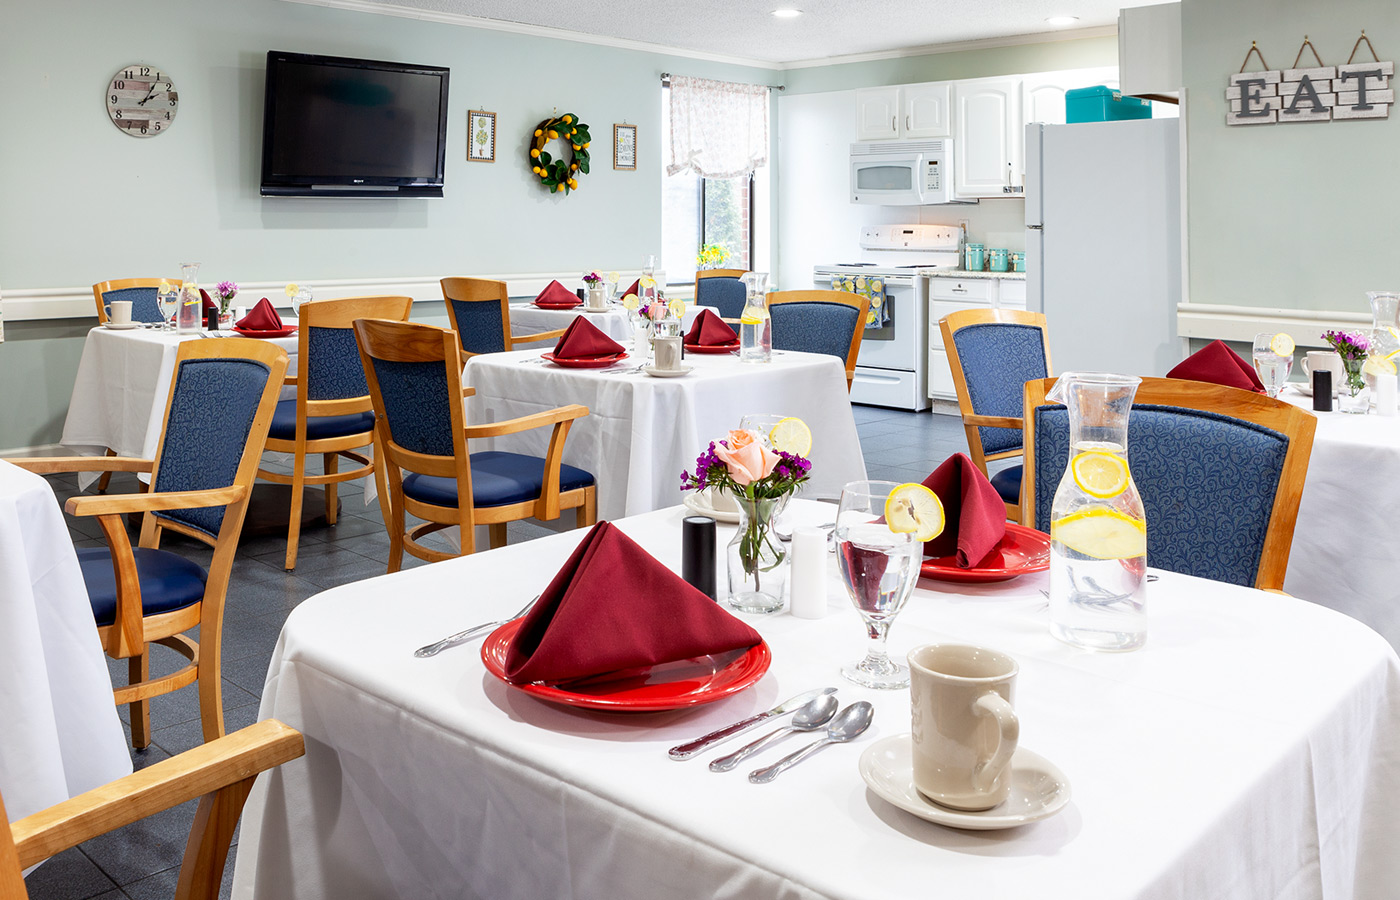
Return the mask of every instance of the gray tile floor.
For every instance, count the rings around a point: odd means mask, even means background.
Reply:
[[[236,558],[226,604],[222,662],[226,728],[231,731],[256,722],[264,679],[276,640],[287,615],[303,600],[323,590],[384,573],[390,545],[376,504],[367,505],[357,483],[341,485],[342,512],[335,526],[302,534],[296,571],[290,575],[283,569],[284,537],[245,538]],[[33,900],[116,900],[172,897],[194,808],[194,801],[69,850],[48,861],[26,880]],[[968,450],[959,418],[856,406],[854,411],[869,477],[901,482],[922,480],[949,455]],[[152,700],[153,746],[131,755],[138,769],[198,745],[202,739],[193,687]],[[172,535],[161,545],[207,565],[212,552],[193,541]],[[76,546],[103,546],[97,523],[68,519]],[[527,521],[509,526],[511,544],[552,533]],[[50,479],[61,504],[78,491],[74,477],[56,476]],[[175,668],[181,660],[172,652],[156,647],[151,668]],[[111,494],[134,489],[135,481],[121,475],[112,479]],[[115,681],[125,683],[125,664],[108,661]],[[236,845],[226,868],[222,896],[228,897]],[[425,564],[405,555],[404,568]]]

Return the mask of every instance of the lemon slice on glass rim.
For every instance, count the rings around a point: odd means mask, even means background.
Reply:
[[[1146,555],[1146,529],[1144,523],[1113,509],[1098,507],[1073,513],[1051,523],[1052,539],[1085,556],[1100,559],[1128,559]]]
[[[285,295],[290,298],[296,295],[299,290],[299,285],[296,283],[289,283],[285,286],[284,291]]]
[[[945,515],[942,503],[933,491],[919,483],[906,483],[900,485],[890,492],[884,505],[884,519],[889,529],[896,533],[912,533],[918,541],[925,542],[933,539],[943,532],[945,525]]]
[[[1128,464],[1122,457],[1116,454],[1092,450],[1078,453],[1070,462],[1071,473],[1076,485],[1091,496],[1100,499],[1106,499],[1118,496],[1126,490],[1130,480]]]
[[[1363,365],[1363,374],[1375,374],[1393,375],[1397,374],[1397,368],[1395,362],[1391,360],[1391,356],[1381,357],[1369,357]]]
[[[769,432],[769,441],[773,449],[805,457],[810,454],[812,446],[812,434],[805,422],[795,417],[785,417],[777,422]]]
[[[1287,357],[1292,355],[1296,347],[1295,341],[1289,334],[1281,332],[1275,335],[1270,342],[1270,350],[1280,356]]]

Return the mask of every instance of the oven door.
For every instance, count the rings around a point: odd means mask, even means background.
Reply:
[[[865,329],[857,361],[858,366],[913,371],[919,350],[919,329],[917,324],[915,276],[886,276],[884,280],[886,299],[891,311],[889,323],[880,329]]]
[[[922,188],[923,159],[921,154],[891,154],[889,155],[853,157],[851,161],[851,203],[893,205],[920,205],[925,203]]]

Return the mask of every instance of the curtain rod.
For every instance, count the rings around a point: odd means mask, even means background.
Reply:
[[[671,73],[661,73],[660,78],[663,87],[670,87]],[[786,86],[780,85],[764,85],[770,90],[784,91]]]

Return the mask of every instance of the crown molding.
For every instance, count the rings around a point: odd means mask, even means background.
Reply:
[[[1117,24],[1045,32],[978,39],[873,52],[793,61],[782,64],[781,68],[785,70],[809,68],[930,55],[1094,38],[1117,36]]]

